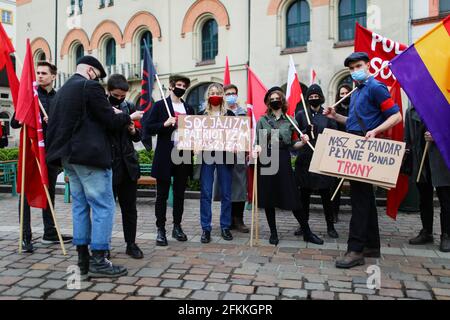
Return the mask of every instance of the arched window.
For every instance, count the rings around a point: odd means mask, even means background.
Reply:
[[[140,40],[140,59],[138,60],[142,61],[144,58],[145,50],[145,42],[146,42],[148,47],[149,47],[150,54],[152,57],[153,59],[152,44],[153,46],[152,39],[152,35],[150,31],[146,31],[141,35]]]
[[[113,38],[109,38],[111,39],[108,39],[105,45],[105,62],[106,66],[111,66],[116,65],[116,42]]]
[[[217,23],[214,19],[210,19],[203,24],[202,31],[202,61],[213,60],[217,56],[218,52],[218,27]]]
[[[75,61],[77,61],[84,56],[84,48],[82,44],[80,44],[76,47],[75,52]]]
[[[339,0],[339,41],[348,41],[354,39],[355,27],[355,23],[357,22],[363,26],[366,26],[367,6],[367,0]]]
[[[192,106],[194,109],[196,114],[197,114],[205,109],[205,104],[204,106],[205,98],[205,93],[208,88],[212,83],[213,82],[206,82],[208,83],[203,83],[191,89],[188,94],[187,97],[186,101],[188,105]]]
[[[439,3],[439,11],[441,14],[450,12],[450,0],[440,0]]]
[[[303,0],[297,0],[290,5],[287,11],[286,28],[286,47],[289,48],[297,47],[301,46],[305,46],[310,39],[310,10],[307,1]]]

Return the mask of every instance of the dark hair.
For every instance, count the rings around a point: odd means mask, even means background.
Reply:
[[[224,90],[225,92],[230,89],[235,89],[237,94],[238,94],[238,90],[237,86],[233,84],[229,84],[229,85],[224,86]]]
[[[346,88],[350,93],[352,90],[352,89],[350,85],[346,83],[339,85],[337,92],[336,97],[336,98],[335,102],[339,102],[337,101],[341,100],[340,93],[341,89],[344,88]]]
[[[114,74],[110,76],[107,82],[107,89],[109,92],[114,90],[119,89],[125,91],[129,91],[129,85],[126,79],[123,75],[119,74]]]
[[[274,93],[278,94],[281,99],[282,104],[282,108],[281,108],[283,113],[284,113],[285,115],[288,110],[288,105],[285,94],[281,91],[278,90],[271,92],[266,101],[267,110],[266,113],[267,114],[269,115],[272,110],[272,109],[270,106],[270,98]]]
[[[56,75],[57,73],[57,67],[55,65],[45,61],[41,61],[37,63],[38,68],[39,67],[48,67],[52,75]]]

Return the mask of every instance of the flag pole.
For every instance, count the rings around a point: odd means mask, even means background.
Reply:
[[[255,244],[258,245],[259,245],[259,219],[258,200],[258,182],[257,173],[258,167],[258,163],[256,160],[255,165],[254,183],[255,203]]]
[[[339,190],[342,186],[345,179],[341,179],[331,199],[331,201],[335,201],[334,200]]]
[[[298,127],[293,121],[290,117],[289,115],[286,115],[287,118],[294,127],[298,132],[300,135],[300,137],[303,137],[304,135]],[[313,145],[308,141],[307,143],[314,152],[315,150],[315,149]]]
[[[303,93],[301,93],[302,104],[303,104],[304,109],[307,121],[310,126],[312,126],[312,125],[307,108],[304,98]],[[311,131],[311,135],[312,139],[316,139],[315,138],[313,131]]]
[[[61,234],[59,226],[57,222],[56,215],[54,209],[53,204],[51,200],[48,188],[44,183],[43,186],[46,194],[47,200],[52,214],[53,220],[55,224],[55,228],[57,232],[58,237],[61,247],[64,256],[68,255],[67,254]],[[37,157],[35,157],[40,174],[42,175],[41,167],[39,161]]]
[[[26,124],[23,125],[22,144],[22,161],[21,184],[21,188],[20,209],[20,229],[19,250],[19,254],[23,253],[22,252],[23,232],[23,221],[24,213],[25,183],[25,168],[26,146]]]
[[[157,81],[158,86],[161,94],[161,97],[164,102],[169,118],[174,117],[171,114],[168,104],[165,97],[159,77],[157,73],[155,73],[155,77]]]
[[[254,241],[254,234],[255,216],[255,191],[254,178],[253,176],[253,180],[252,197],[252,212],[251,221],[250,240],[250,247],[253,247]],[[256,174],[255,171],[253,172],[254,176]]]
[[[425,147],[421,162],[417,177],[416,182],[419,183],[420,179],[424,164],[428,151],[429,151],[430,143],[431,142],[427,141]]]

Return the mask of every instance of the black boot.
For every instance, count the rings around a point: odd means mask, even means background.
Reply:
[[[443,252],[450,252],[450,236],[448,234],[444,234],[442,235],[441,236],[440,251]]]
[[[188,240],[188,239],[186,235],[183,231],[180,224],[174,224],[172,235],[172,237],[178,241],[179,241],[183,242]]]
[[[303,236],[304,234],[303,230],[301,226],[300,225],[294,233],[295,236]]]
[[[413,238],[409,240],[409,244],[414,245],[425,245],[423,244],[433,243],[434,241],[432,234],[427,231],[428,230],[422,229],[417,237]]]
[[[210,231],[203,231],[201,238],[201,243],[209,243],[211,240],[211,235]]]
[[[90,253],[87,245],[80,245],[82,246],[77,246],[78,258],[78,266],[80,270],[80,274],[82,275],[86,275],[88,273],[89,269]]]
[[[131,244],[127,244],[126,253],[128,255],[135,259],[142,259],[144,256],[142,250],[138,247],[136,243],[129,243]]]
[[[166,236],[166,230],[163,228],[158,228],[156,241],[156,245],[159,246],[167,246],[168,244]]]
[[[339,236],[336,230],[335,229],[334,224],[332,223],[328,223],[327,228],[327,233],[330,237],[335,239],[339,238]]]
[[[323,245],[324,241],[321,239],[316,235],[313,232],[309,231],[310,232],[305,232],[304,237],[304,241],[319,245]]]
[[[272,232],[272,230],[270,235],[269,242],[269,243],[273,245],[277,246],[279,242],[279,240],[278,236],[277,231]]]
[[[96,251],[92,250],[92,255],[89,262],[89,277],[96,278],[115,278],[127,275],[128,273],[127,269],[121,266],[114,266],[105,256],[105,250],[100,250]]]
[[[221,231],[221,235],[224,240],[229,241],[233,240],[233,237],[229,229],[222,229]]]

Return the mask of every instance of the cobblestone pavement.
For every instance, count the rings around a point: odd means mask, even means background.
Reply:
[[[169,247],[155,247],[154,198],[138,198],[138,243],[145,255],[144,260],[134,260],[125,255],[120,212],[118,207],[112,242],[112,262],[126,266],[129,271],[128,276],[113,280],[105,279],[82,281],[80,290],[68,290],[66,269],[77,262],[75,247],[67,245],[68,256],[63,256],[59,245],[47,246],[40,243],[42,232],[42,220],[40,211],[32,209],[33,238],[36,251],[32,254],[18,254],[18,239],[19,235],[17,205],[19,199],[0,193],[0,299],[85,299],[89,300],[118,299],[193,299],[200,300],[211,299],[236,300],[315,299],[366,300],[389,299],[450,299],[450,254],[438,251],[439,234],[435,234],[435,244],[416,247],[407,244],[408,238],[415,236],[420,229],[419,214],[400,213],[397,222],[387,218],[383,208],[379,209],[382,244],[382,259],[366,259],[366,265],[349,270],[342,270],[334,268],[334,260],[345,253],[350,215],[350,207],[344,207],[336,228],[340,235],[337,241],[326,236],[326,226],[321,208],[314,205],[311,216],[311,228],[326,241],[324,246],[307,244],[293,234],[298,225],[290,212],[280,212],[277,219],[280,241],[277,248],[268,244],[268,229],[264,214],[260,212],[260,244],[252,249],[249,245],[249,235],[233,233],[235,240],[228,242],[221,239],[218,223],[219,204],[215,203],[213,213],[213,241],[206,245],[200,243],[199,200],[187,200],[183,227],[189,238],[188,242],[180,243],[169,238]],[[71,223],[70,204],[64,204],[62,196],[57,196],[56,204],[58,220],[63,232],[71,235]],[[367,287],[367,268],[371,265],[377,265],[381,271],[381,288],[373,290]],[[436,209],[435,232],[440,232],[438,213]],[[171,233],[171,213],[168,217],[168,234]],[[245,216],[246,224],[250,224],[250,211]]]

